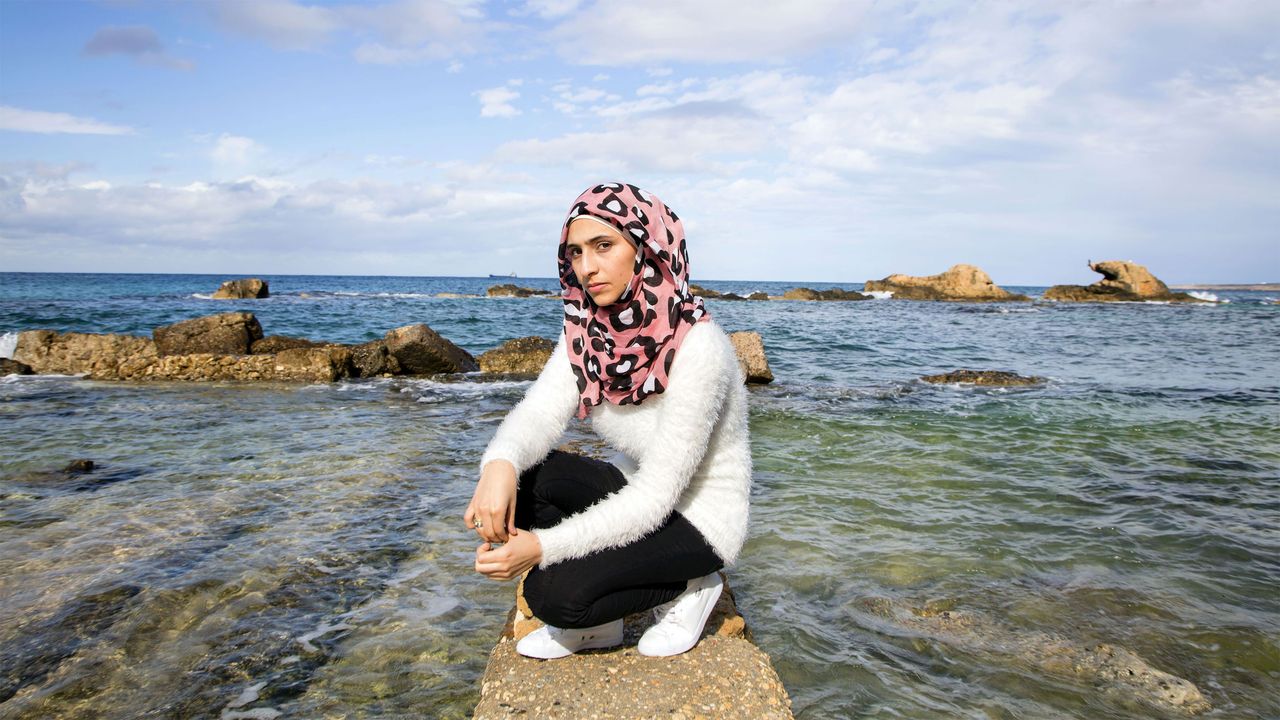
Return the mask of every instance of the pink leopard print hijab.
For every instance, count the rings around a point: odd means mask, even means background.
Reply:
[[[564,307],[564,329],[569,357],[580,394],[577,416],[584,419],[592,407],[606,401],[618,405],[636,404],[667,389],[669,370],[682,340],[694,324],[710,319],[701,299],[688,291],[688,258],[683,227],[679,217],[655,196],[630,184],[610,183],[593,186],[578,196],[562,228],[558,257]],[[566,243],[570,222],[588,214],[614,227],[637,247],[633,278],[619,299],[609,306],[597,307],[575,276]]]

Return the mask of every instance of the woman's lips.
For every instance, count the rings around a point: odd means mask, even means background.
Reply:
[[[588,291],[594,294],[608,287],[608,283],[599,283],[595,284],[588,285]]]

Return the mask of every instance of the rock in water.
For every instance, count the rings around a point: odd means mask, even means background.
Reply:
[[[157,355],[157,346],[151,339],[127,335],[75,333],[60,333],[50,330],[33,330],[20,333],[14,353],[15,359],[31,367],[35,373],[52,374],[86,375],[90,378],[104,380],[124,379],[155,362]]]
[[[1173,292],[1143,266],[1129,261],[1102,261],[1089,264],[1092,270],[1103,275],[1103,279],[1089,286],[1069,285],[1051,286],[1042,297],[1047,300],[1074,302],[1096,302],[1105,301],[1138,302],[1146,301],[1169,302],[1211,302],[1180,292]]]
[[[422,375],[445,373],[472,372],[479,368],[474,358],[467,352],[441,336],[425,324],[417,324],[390,330],[384,338],[389,354],[394,357],[403,372],[407,374]]]
[[[13,374],[22,375],[29,375],[34,373],[33,369],[27,364],[8,358],[0,358],[0,376]]]
[[[80,474],[92,472],[95,468],[95,464],[93,460],[89,459],[78,459],[71,462],[63,468],[63,472],[67,474]]]
[[[212,295],[212,299],[259,299],[269,297],[269,290],[267,281],[255,278],[250,278],[227,281],[223,282],[217,291]]]
[[[759,333],[752,331],[732,332],[729,337],[734,347],[739,364],[743,371],[746,383],[751,384],[766,384],[775,380],[765,354],[762,338]]]
[[[965,264],[957,264],[941,274],[921,277],[893,274],[879,281],[870,280],[865,283],[864,291],[892,292],[895,299],[946,301],[1025,301],[1030,299],[1023,295],[1011,293],[996,285],[986,273],[976,266]]]
[[[854,301],[871,299],[871,297],[858,292],[840,289],[816,290],[804,287],[790,289],[783,294],[782,299],[787,300],[822,301]]]
[[[689,292],[705,299],[713,299],[721,297],[721,293],[717,291],[705,288],[695,284],[689,284],[688,288]]]
[[[358,376],[363,377],[378,377],[384,375],[397,375],[401,373],[401,368],[395,357],[390,354],[385,340],[379,339],[352,347],[352,361]]]
[[[1015,373],[1002,371],[962,369],[946,373],[924,376],[920,378],[925,382],[936,384],[970,384],[982,386],[1026,386],[1044,384],[1045,378],[1035,376],[1021,376]]]
[[[487,373],[537,375],[549,358],[554,348],[554,342],[541,337],[534,336],[508,340],[501,345],[482,354],[478,359],[480,369]]]
[[[207,353],[222,355],[249,355],[253,343],[264,338],[262,329],[254,314],[245,312],[233,312],[193,319],[154,329],[153,335],[158,353],[162,356]]]
[[[487,290],[487,297],[516,297],[521,298],[535,296],[550,296],[552,293],[548,291],[521,287],[509,283],[492,286]]]
[[[250,348],[251,354],[272,354],[289,349],[321,347],[325,344],[307,339],[285,336],[267,336],[253,342]]]

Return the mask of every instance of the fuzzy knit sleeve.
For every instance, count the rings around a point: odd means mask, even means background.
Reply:
[[[488,462],[498,459],[507,460],[514,466],[518,478],[526,470],[544,459],[564,432],[577,407],[579,395],[562,334],[550,357],[536,380],[519,403],[508,413],[488,445],[480,463],[481,471]]]
[[[627,475],[627,484],[621,489],[551,528],[535,530],[544,551],[541,567],[584,556],[608,548],[629,544],[658,528],[675,508],[681,495],[702,461],[737,369],[732,349],[723,333],[713,325],[689,332],[676,355],[652,436],[648,438],[635,471]]]

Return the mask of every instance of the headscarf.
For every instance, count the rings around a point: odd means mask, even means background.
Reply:
[[[568,353],[580,395],[577,416],[584,419],[592,407],[606,401],[618,405],[636,404],[666,389],[671,365],[682,340],[695,323],[710,320],[701,298],[689,292],[688,258],[683,226],[678,216],[655,196],[630,184],[604,183],[585,190],[573,204],[562,229],[558,257],[564,307],[564,330]],[[566,248],[569,225],[580,216],[590,216],[618,230],[637,250],[632,280],[616,302],[599,308],[579,283]]]

